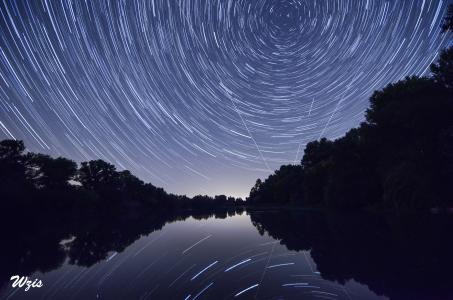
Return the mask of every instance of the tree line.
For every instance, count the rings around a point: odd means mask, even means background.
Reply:
[[[150,183],[145,183],[127,170],[121,171],[117,170],[115,166],[102,160],[94,160],[83,162],[79,166],[73,161],[63,157],[53,158],[48,155],[27,152],[22,141],[12,140],[2,140],[0,144],[0,193],[2,197],[0,204],[3,208],[26,210],[32,211],[39,208],[57,209],[75,211],[82,210],[86,213],[95,213],[118,211],[124,212],[138,210],[187,209],[197,209],[226,207],[243,205],[242,199],[220,195],[214,197],[199,195],[192,198],[167,193],[164,189],[156,187]]]
[[[370,99],[370,105],[365,114],[365,121],[357,128],[351,129],[343,137],[333,141],[325,138],[308,143],[300,164],[283,166],[263,182],[259,178],[251,190],[247,203],[256,204],[292,204],[350,209],[355,208],[380,207],[391,209],[423,209],[437,207],[452,207],[453,181],[453,46],[441,52],[437,62],[431,65],[431,76],[425,77],[413,76],[389,85],[373,94]],[[442,26],[444,32],[453,31],[453,5],[450,5]]]

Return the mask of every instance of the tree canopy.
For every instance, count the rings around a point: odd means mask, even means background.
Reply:
[[[453,153],[453,47],[442,51],[437,62],[431,65],[432,77],[408,77],[398,82],[389,84],[381,90],[375,91],[370,98],[370,105],[365,114],[365,122],[347,132],[345,136],[334,141],[324,138],[307,144],[300,165],[282,167],[263,181],[259,180],[250,193],[248,200],[253,204],[285,204],[289,202],[305,206],[317,206],[349,209],[353,208],[380,207],[395,209],[425,209],[435,207],[452,207]],[[450,5],[448,14],[443,23],[443,30],[453,30],[453,5]],[[281,170],[298,170],[293,172],[285,172]]]
[[[447,14],[444,19],[442,25],[442,30],[445,32],[449,31],[453,31],[453,4],[450,4],[447,10]]]
[[[192,198],[170,194],[163,189],[142,181],[127,170],[118,171],[114,165],[100,159],[82,162],[79,168],[76,162],[62,157],[53,158],[48,155],[31,152],[27,152],[23,142],[14,140],[2,140],[0,144],[0,195],[2,195],[0,203],[0,210],[19,209],[31,212],[44,204],[57,214],[57,208],[69,210],[83,210],[98,214],[109,212],[127,213],[131,211],[144,210],[169,210],[193,208],[210,208],[231,207],[243,205],[243,200],[221,195],[216,197],[200,196]]]

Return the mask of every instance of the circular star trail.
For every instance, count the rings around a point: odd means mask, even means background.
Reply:
[[[0,138],[23,139],[30,150],[69,157],[78,161],[102,158],[172,192],[191,195],[201,193],[245,196],[256,178],[265,176],[281,165],[300,161],[306,143],[321,137],[335,138],[361,123],[371,92],[408,75],[425,75],[441,49],[447,45],[448,37],[438,28],[449,1],[425,0],[385,1],[381,0],[328,0],[324,1],[280,0],[243,1],[239,0],[119,1],[49,1],[3,1],[0,6]]]

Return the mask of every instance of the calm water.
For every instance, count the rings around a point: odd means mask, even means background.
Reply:
[[[130,218],[114,224],[99,219],[94,227],[81,225],[80,232],[74,232],[62,239],[58,229],[48,229],[40,235],[34,234],[3,250],[0,299],[242,299],[453,299],[453,273],[451,255],[453,249],[451,240],[452,222],[448,217],[437,216],[385,217],[372,215],[330,214],[315,212],[293,212],[285,211],[254,211],[237,214],[233,212],[210,215],[161,216],[145,220]],[[16,274],[39,278],[45,286],[26,291],[22,288],[12,288],[8,278]]]

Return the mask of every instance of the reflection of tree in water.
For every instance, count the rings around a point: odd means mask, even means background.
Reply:
[[[0,236],[3,240],[15,242],[0,246],[0,287],[7,282],[12,274],[28,275],[37,271],[46,272],[58,268],[68,259],[70,264],[88,267],[107,258],[112,251],[121,252],[138,239],[160,229],[166,224],[170,222],[180,221],[192,217],[198,220],[214,217],[223,219],[236,213],[241,213],[243,208],[226,208],[217,210],[176,211],[170,212],[158,211],[131,216],[107,215],[96,215],[96,217],[82,217],[69,214],[57,218],[54,214],[48,215],[42,214],[16,215],[5,218],[0,218]]]
[[[332,214],[317,212],[298,213],[290,212],[257,212],[251,211],[250,215],[253,223],[261,234],[266,232],[290,250],[309,250],[323,278],[342,283],[352,279],[369,286],[374,292],[388,296],[393,299],[453,299],[453,291],[452,287],[453,277],[451,270],[453,270],[453,243],[451,239],[453,220],[447,216],[418,215],[414,216],[381,216],[369,214]]]
[[[261,211],[250,210],[249,214],[253,223],[261,234],[267,233],[293,251],[309,250],[323,278],[342,283],[352,279],[367,285],[375,292],[398,299],[452,299],[453,293],[451,288],[453,263],[453,242],[450,237],[453,227],[453,221],[445,216],[425,216],[385,217],[369,214],[333,214],[317,212]],[[1,236],[3,240],[17,242],[0,247],[0,285],[8,282],[11,274],[27,275],[37,271],[46,272],[60,267],[67,258],[70,263],[88,267],[107,258],[112,251],[121,252],[140,237],[161,229],[167,223],[192,217],[196,219],[206,219],[210,217],[224,218],[235,213],[234,209],[216,211],[189,211],[169,213],[157,212],[134,216],[114,217],[107,215],[90,218],[72,219],[68,216],[57,219],[34,215],[28,217],[24,216],[13,223],[0,220]],[[61,240],[68,240],[64,247]]]
[[[10,276],[15,275],[25,275],[37,271],[45,272],[57,268],[62,265],[65,259],[66,255],[63,249],[59,244],[61,240],[67,237],[62,228],[46,227],[41,222],[25,220],[17,220],[7,223],[3,217],[0,221],[0,236],[2,241],[11,241],[7,243],[3,243],[0,247],[0,287],[4,282],[9,281]]]

